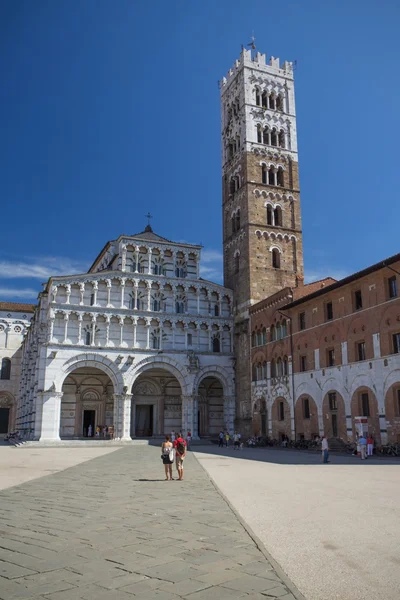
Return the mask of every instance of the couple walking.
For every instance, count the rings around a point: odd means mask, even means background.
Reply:
[[[186,451],[187,445],[181,434],[179,434],[172,444],[169,434],[165,436],[165,440],[162,444],[162,453],[161,458],[163,462],[165,470],[165,480],[173,480],[172,473],[172,466],[175,457],[177,473],[178,471],[178,480],[183,481],[184,471],[183,465],[184,463],[184,459],[186,455]]]

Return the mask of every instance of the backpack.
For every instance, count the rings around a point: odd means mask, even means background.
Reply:
[[[176,447],[177,451],[180,455],[183,455],[185,452],[185,445],[183,441],[184,440],[179,440]]]

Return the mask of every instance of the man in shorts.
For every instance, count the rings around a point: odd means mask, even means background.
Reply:
[[[234,444],[233,449],[235,450],[239,450],[240,446],[240,436],[235,430],[233,437]]]
[[[186,442],[183,438],[180,432],[178,436],[173,443],[175,449],[176,459],[176,466],[178,473],[178,480],[181,481],[183,480],[184,472],[183,463],[184,465],[184,459],[186,455],[186,450],[187,446]]]

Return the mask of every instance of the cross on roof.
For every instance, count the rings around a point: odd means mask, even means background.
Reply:
[[[153,218],[151,214],[150,213],[149,211],[147,215],[144,216],[148,219],[148,225],[150,225],[150,219],[152,219]]]

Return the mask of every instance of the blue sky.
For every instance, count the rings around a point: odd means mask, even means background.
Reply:
[[[400,11],[397,1],[358,0],[266,2],[166,0],[87,0],[78,3],[67,0],[3,0],[0,4],[0,66],[3,88],[0,97],[0,186],[1,208],[0,267],[0,300],[32,301],[48,276],[85,271],[106,242],[122,233],[131,234],[144,230],[146,212],[151,210],[154,230],[167,238],[204,244],[203,277],[221,281],[221,169],[219,92],[217,83],[239,55],[241,44],[247,44],[254,29],[258,50],[285,60],[297,60],[296,84],[305,270],[308,280],[326,276],[341,277],[400,251],[398,240],[399,205],[397,188],[400,92],[398,27]]]

